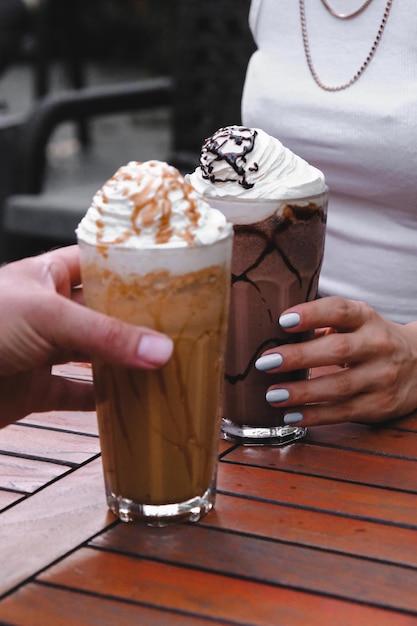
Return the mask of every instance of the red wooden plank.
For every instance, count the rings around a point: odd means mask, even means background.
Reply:
[[[150,626],[205,626],[214,623],[206,619],[150,608],[146,606],[83,594],[44,585],[31,583],[20,589],[0,603],[0,612],[2,619],[14,624],[23,624],[27,626],[121,626],[143,625]],[[215,622],[221,626],[224,622]]]
[[[114,518],[107,510],[105,499],[100,458],[96,459],[15,505],[1,514],[0,551],[1,556],[0,579],[0,595],[9,590],[65,554],[93,535],[114,522]]]
[[[27,456],[73,464],[79,464],[85,462],[100,451],[98,438],[89,436],[24,426],[18,424],[14,424],[0,430],[0,451],[17,454],[23,456]]]
[[[166,529],[161,533],[155,528],[130,528],[121,524],[94,539],[92,545],[106,548],[112,551],[198,569],[202,566],[205,571],[231,575],[238,578],[303,590],[347,600],[354,600],[377,606],[415,612],[417,617],[417,569],[371,561],[360,557],[355,557],[237,534],[203,528],[199,525],[179,526]]]
[[[393,420],[389,422],[389,426],[393,428],[403,429],[413,431],[417,431],[417,412],[413,412],[413,413],[405,417],[398,420]]]
[[[225,440],[220,439],[219,442],[219,455],[222,455],[227,453],[232,450],[236,447],[236,445],[232,443]]]
[[[273,472],[267,469],[234,464],[223,461],[219,464],[218,489],[228,493],[262,499],[314,510],[328,512],[376,521],[380,521],[417,528],[417,496],[414,494],[376,488],[299,474],[280,471]],[[225,458],[233,457],[234,452]]]
[[[318,446],[298,442],[289,446],[283,447],[240,447],[224,456],[225,461],[231,461],[243,464],[294,472],[387,488],[402,490],[417,493],[417,466],[415,461],[405,460],[340,449],[336,450],[330,447]]]
[[[251,581],[140,559],[122,555],[87,549],[81,549],[40,575],[39,580],[97,594],[109,595],[114,598],[127,599],[132,602],[142,602],[155,607],[187,612],[194,615],[210,617],[214,620],[229,620],[234,623],[258,626],[269,626],[273,624],[321,626],[325,624],[377,624],[381,626],[392,626],[394,618],[396,626],[415,624],[415,619],[395,612],[324,597]],[[158,531],[162,538],[166,530]],[[343,622],[343,618],[351,620]],[[234,557],[239,558],[239,552]]]
[[[417,568],[417,550],[416,531],[413,530],[323,513],[252,500],[245,498],[239,498],[218,494],[214,510],[200,522],[200,525],[248,534],[269,539],[324,549],[407,566]]]
[[[365,425],[355,424],[344,424],[343,428],[330,426],[309,428],[307,434],[306,441],[311,441],[317,443],[335,445],[342,448],[347,448],[389,456],[397,456],[400,458],[417,460],[417,432],[408,432],[394,428],[388,428],[381,426],[376,426],[370,427]]]

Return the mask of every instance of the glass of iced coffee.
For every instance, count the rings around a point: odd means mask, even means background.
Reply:
[[[80,252],[84,295],[88,306],[133,324],[149,327],[169,335],[175,344],[171,361],[159,370],[142,370],[123,368],[99,361],[92,363],[107,500],[111,510],[123,521],[141,520],[151,525],[161,526],[178,521],[196,521],[214,505],[218,440],[220,433],[221,399],[224,371],[224,358],[230,287],[230,266],[233,230],[219,211],[210,208],[192,189],[175,168],[156,161],[143,163],[132,162],[118,170],[96,195],[90,208],[77,230]]]
[[[221,129],[204,142],[199,167],[189,178],[195,188],[207,198],[211,205],[221,210],[234,227],[230,315],[227,345],[222,428],[224,438],[247,445],[282,445],[305,436],[305,427],[283,425],[284,411],[273,407],[265,400],[266,389],[271,384],[309,377],[309,371],[305,370],[283,374],[267,375],[255,368],[255,362],[265,350],[290,342],[304,341],[312,338],[312,333],[288,334],[278,326],[278,319],[285,309],[316,297],[324,247],[328,193],[323,174],[285,148],[282,144],[259,129],[232,126]]]

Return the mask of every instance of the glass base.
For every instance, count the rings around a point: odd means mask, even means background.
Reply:
[[[111,511],[123,522],[142,522],[149,526],[162,527],[181,522],[197,522],[213,508],[215,499],[215,486],[211,485],[207,491],[201,496],[197,496],[186,501],[176,503],[162,504],[158,505],[138,503],[122,496],[118,496],[111,492],[107,492],[107,503]]]
[[[232,422],[226,418],[222,418],[222,439],[249,446],[258,445],[279,446],[291,443],[305,436],[307,429],[302,427],[294,426],[288,426],[258,427],[246,425],[239,425]]]

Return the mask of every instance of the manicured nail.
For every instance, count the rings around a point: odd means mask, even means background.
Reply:
[[[284,314],[280,316],[279,321],[280,326],[284,328],[292,328],[298,325],[299,324],[301,319],[299,314],[297,313],[287,313],[289,314]]]
[[[150,364],[158,366],[166,363],[172,354],[173,348],[173,343],[171,339],[163,335],[148,335],[146,334],[141,337],[138,348],[138,357],[142,360],[146,361]]]
[[[273,390],[269,390],[266,394],[266,398],[267,402],[272,403],[281,402],[285,401],[289,399],[289,394],[288,390],[284,389],[271,389]]]
[[[256,360],[255,365],[256,369],[263,371],[267,371],[278,367],[282,364],[283,360],[281,355],[277,353],[265,355]]]
[[[299,412],[295,412],[291,413],[287,413],[284,417],[283,420],[285,424],[290,424],[297,423],[303,420],[303,414]]]

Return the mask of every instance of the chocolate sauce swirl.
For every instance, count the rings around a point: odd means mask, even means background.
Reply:
[[[240,126],[229,126],[218,130],[213,136],[206,139],[202,147],[200,159],[200,165],[203,177],[213,183],[232,182],[236,182],[245,189],[251,189],[255,184],[248,182],[247,177],[249,172],[257,171],[258,167],[257,163],[252,164],[249,168],[247,162],[247,155],[254,150],[255,139],[258,134],[256,130]],[[237,178],[233,177],[218,177],[214,174],[215,168],[214,164],[224,160],[236,174]]]

